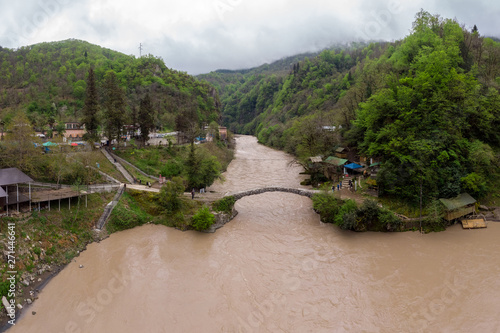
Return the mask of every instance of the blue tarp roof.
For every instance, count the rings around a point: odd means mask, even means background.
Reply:
[[[362,166],[355,163],[353,163],[343,166],[347,169],[351,169],[352,170],[362,168]]]

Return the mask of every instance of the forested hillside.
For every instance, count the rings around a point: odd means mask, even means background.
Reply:
[[[356,58],[362,54],[361,43],[350,47],[340,46],[318,53],[308,53],[282,59],[271,64],[266,64],[253,69],[234,71],[222,70],[199,76],[197,77],[207,81],[218,89],[223,107],[223,121],[233,131],[246,134],[254,134],[257,127],[266,117],[257,117],[265,111],[269,111],[274,107],[286,107],[287,118],[310,113],[315,110],[313,105],[309,107],[301,106],[310,94],[314,92],[316,86],[322,86],[330,83],[327,94],[321,93],[323,100],[331,99],[337,100],[340,91],[334,91],[334,85],[338,80],[343,81],[349,69],[356,65]],[[281,96],[279,103],[275,98],[278,92],[286,89],[285,95]],[[292,98],[293,93],[301,96],[293,96],[293,99],[282,100],[287,97]],[[331,63],[325,63],[322,59],[327,59]],[[346,86],[338,83],[338,87]]]
[[[94,68],[99,98],[104,98],[103,88],[106,74],[111,71],[116,74],[117,83],[124,92],[126,103],[125,123],[131,123],[136,119],[141,99],[148,93],[155,113],[154,120],[156,127],[174,129],[176,117],[184,113],[198,116],[197,122],[209,122],[219,120],[218,99],[216,91],[210,85],[196,80],[188,74],[167,68],[162,60],[149,55],[138,58],[107,49],[80,40],[67,40],[62,42],[42,43],[13,50],[0,47],[0,118],[7,127],[15,111],[25,111],[33,124],[40,129],[58,122],[71,121],[80,121],[85,98],[89,68]]]
[[[467,29],[455,21],[422,11],[417,14],[410,36],[394,43],[378,43],[341,50],[326,50],[319,55],[293,64],[286,75],[244,75],[238,85],[220,86],[223,99],[223,114],[227,125],[237,132],[255,134],[262,143],[293,153],[304,161],[310,156],[321,154],[328,157],[340,145],[346,145],[363,155],[381,160],[382,168],[377,181],[383,193],[418,203],[420,188],[424,189],[424,200],[429,201],[433,198],[454,196],[464,190],[477,197],[483,197],[498,178],[500,138],[500,43],[490,38],[483,38],[477,28]],[[220,81],[222,73],[215,73]]]

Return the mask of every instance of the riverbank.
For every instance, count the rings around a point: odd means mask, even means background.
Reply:
[[[17,313],[16,318],[32,303],[37,299],[39,291],[72,260],[85,250],[88,244],[101,241],[109,235],[106,231],[98,232],[94,231],[95,225],[107,204],[113,198],[113,193],[98,193],[87,196],[87,206],[78,202],[72,202],[72,210],[64,199],[61,204],[61,210],[45,210],[21,214],[16,217],[3,217],[0,226],[0,245],[2,252],[2,281],[0,285],[1,296],[8,296],[9,283],[6,279],[10,271],[15,271],[16,282],[15,299]],[[9,327],[5,325],[9,319],[4,309],[0,313],[0,327]],[[15,260],[15,266],[7,266],[8,256],[11,249]],[[16,238],[13,249],[10,245],[8,235],[13,230]],[[13,229],[8,229],[8,223],[12,223]]]

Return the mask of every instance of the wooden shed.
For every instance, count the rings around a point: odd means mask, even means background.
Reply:
[[[467,193],[463,193],[458,196],[454,198],[448,199],[439,199],[441,203],[445,206],[446,210],[445,217],[444,217],[447,221],[451,221],[470,214],[475,213],[475,206],[476,200]]]
[[[347,159],[348,157],[348,152],[347,148],[342,147],[338,147],[335,151],[335,156],[342,159]]]
[[[9,168],[5,169],[0,169],[0,208],[3,208],[8,214],[9,210],[9,206],[13,205],[17,205],[17,209],[19,212],[19,204],[31,201],[31,184],[33,181],[31,178],[16,168]],[[29,184],[29,192],[27,193],[19,190],[19,184]]]
[[[343,159],[336,157],[330,156],[323,162],[324,168],[324,175],[328,178],[332,180],[338,180],[339,176],[343,174],[343,167],[348,161],[347,159]]]

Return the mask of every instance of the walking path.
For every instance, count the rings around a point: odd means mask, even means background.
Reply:
[[[125,190],[125,186],[121,186],[117,192],[115,196],[112,201],[108,204],[104,210],[104,211],[97,223],[96,229],[99,231],[103,229],[113,210],[115,206],[116,206]]]
[[[116,162],[115,161],[114,157],[112,157],[110,153],[104,148],[101,148],[101,151],[112,164],[119,170],[129,183],[133,184],[134,183],[134,179],[133,178],[130,174],[120,163]]]
[[[159,177],[154,176],[146,173],[131,163],[120,157],[115,154],[108,151],[108,153],[112,158],[117,160],[120,164],[124,163],[133,168],[138,172],[145,176],[146,177],[153,179],[157,181],[160,181]]]
[[[126,188],[129,189],[144,191],[150,192],[154,192],[159,193],[160,191],[160,189],[143,185],[131,184],[127,184]]]

